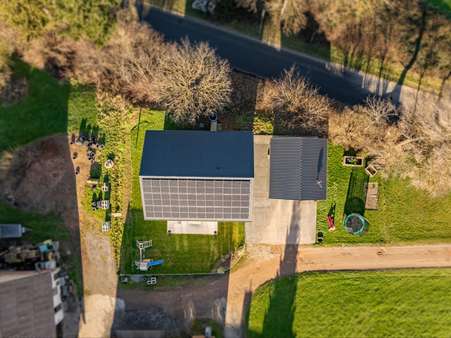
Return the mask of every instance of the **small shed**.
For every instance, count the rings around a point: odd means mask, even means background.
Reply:
[[[24,227],[20,224],[0,224],[0,239],[4,239],[21,238],[26,231],[26,228]]]

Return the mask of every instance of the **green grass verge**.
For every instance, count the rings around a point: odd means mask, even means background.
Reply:
[[[383,337],[448,337],[451,324],[451,315],[449,311],[451,300],[451,269],[421,269],[419,270],[408,270],[365,272],[307,273],[274,281],[259,288],[252,297],[248,321],[248,337]]]
[[[195,235],[167,235],[166,221],[144,221],[139,182],[139,171],[145,132],[147,130],[163,130],[165,126],[165,113],[156,111],[142,113],[138,124],[131,132],[133,177],[132,188],[132,199],[130,205],[128,219],[124,232],[121,256],[121,273],[137,273],[133,265],[138,256],[138,251],[136,247],[136,240],[153,240],[153,247],[146,250],[146,257],[165,260],[164,266],[153,269],[152,273],[201,273],[210,272],[220,258],[244,243],[244,224],[239,222],[223,222],[218,224],[218,232],[217,236]]]
[[[449,17],[451,17],[451,0],[426,0],[426,3],[433,7],[437,9],[442,13],[448,16]]]
[[[325,233],[324,244],[357,243],[395,243],[415,241],[420,242],[451,242],[451,212],[451,194],[442,197],[434,198],[427,193],[410,185],[408,181],[397,178],[382,179],[379,175],[373,180],[379,182],[379,210],[366,210],[364,215],[369,221],[368,231],[362,236],[349,235],[342,227],[343,217],[347,207],[351,207],[347,198],[348,190],[352,168],[342,166],[342,159],[344,151],[342,147],[329,144],[328,151],[328,187],[327,200],[318,202],[317,219],[317,227]],[[327,232],[327,215],[333,203],[336,203],[335,221],[337,230],[333,232]]]

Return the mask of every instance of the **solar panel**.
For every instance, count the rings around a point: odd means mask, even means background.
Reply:
[[[142,178],[143,205],[146,219],[201,220],[247,220],[251,217],[249,213],[250,207],[250,180],[226,180],[204,179],[174,179]]]

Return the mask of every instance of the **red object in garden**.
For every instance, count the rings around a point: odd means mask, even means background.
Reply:
[[[334,231],[336,229],[335,226],[334,221],[334,217],[332,215],[328,215],[327,218],[328,226],[328,230],[330,231]]]

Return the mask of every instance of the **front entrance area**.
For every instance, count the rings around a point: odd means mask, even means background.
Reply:
[[[246,223],[246,243],[253,244],[269,244],[274,245],[297,244],[311,244],[315,243],[316,237],[316,215],[317,201],[300,201],[273,199],[269,199],[269,149],[271,136],[261,135],[254,135],[254,168],[253,201],[252,210],[253,221]]]

